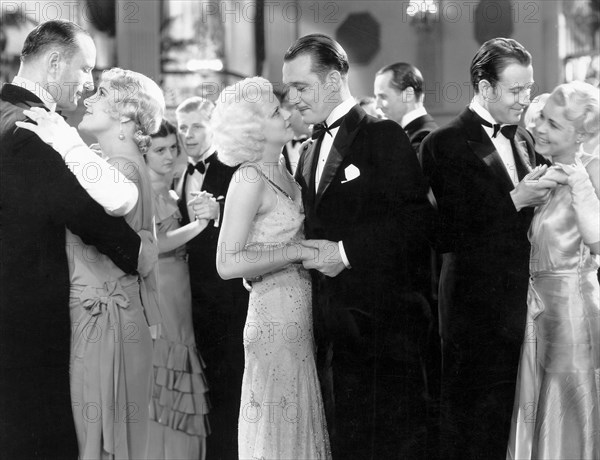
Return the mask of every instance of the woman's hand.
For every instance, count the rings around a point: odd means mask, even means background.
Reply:
[[[544,175],[543,178],[555,181],[557,183],[563,185],[567,184],[568,174],[559,166],[551,166]]]
[[[572,188],[578,183],[584,182],[590,178],[587,171],[580,159],[576,159],[575,163],[570,165],[560,163],[556,163],[555,167],[559,169],[564,172],[567,178],[568,185]]]
[[[302,262],[303,263],[308,261],[315,260],[319,257],[319,253],[318,248],[311,246],[307,244],[307,240],[302,240],[292,245],[296,248],[299,258],[298,262]]]
[[[17,126],[35,133],[41,140],[52,147],[64,157],[70,150],[77,146],[81,145],[86,146],[74,127],[69,126],[63,118],[55,112],[49,112],[40,107],[32,107],[31,109],[23,111],[23,114],[35,123],[20,121],[16,122]]]

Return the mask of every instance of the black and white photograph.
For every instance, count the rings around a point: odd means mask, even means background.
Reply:
[[[600,460],[600,0],[0,0],[0,458],[14,460]]]

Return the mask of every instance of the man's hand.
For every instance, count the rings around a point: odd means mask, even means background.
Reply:
[[[535,169],[521,180],[510,193],[512,200],[518,212],[525,207],[537,206],[546,202],[549,198],[552,190],[559,184],[551,177],[546,178],[544,175],[548,166],[544,165]]]
[[[141,239],[141,251],[138,258],[138,272],[142,277],[146,277],[156,265],[158,261],[158,254],[159,252],[157,242],[152,233],[144,230],[137,232]]]
[[[307,240],[300,243],[305,247],[315,249],[318,251],[316,256],[303,261],[303,266],[307,269],[315,269],[327,276],[334,277],[343,271],[346,267],[343,261],[339,249],[339,243],[326,240]]]

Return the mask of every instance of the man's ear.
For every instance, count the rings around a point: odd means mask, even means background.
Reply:
[[[416,99],[414,89],[413,87],[407,87],[406,89],[401,92],[403,93],[402,98],[403,102],[415,102]]]
[[[487,100],[492,98],[493,95],[491,93],[494,89],[490,82],[485,79],[483,79],[479,81],[478,85],[478,89],[479,93],[483,96],[483,98]]]
[[[56,78],[60,72],[63,61],[63,57],[59,51],[54,50],[49,53],[46,58],[47,68],[48,74]]]
[[[326,83],[325,87],[332,90],[336,92],[339,92],[341,88],[342,78],[340,73],[336,70],[332,70],[327,74],[326,79]]]

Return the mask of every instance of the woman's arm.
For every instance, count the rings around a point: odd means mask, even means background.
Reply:
[[[574,209],[579,230],[582,236],[584,242],[594,254],[600,254],[600,202],[599,198],[600,194],[599,189],[600,181],[597,176],[600,172],[598,165],[598,160],[594,159],[584,167],[579,159],[575,165],[559,165],[568,175],[567,182],[571,191],[573,209]]]
[[[48,112],[38,107],[34,107],[29,110],[24,110],[23,114],[38,123],[19,122],[15,125],[33,132],[60,154],[66,164],[82,186],[94,200],[102,206],[108,214],[115,216],[123,216],[132,210],[138,199],[138,188],[118,170],[85,145],[75,128],[69,126],[63,118],[54,112]]]
[[[201,220],[196,220],[180,228],[164,232],[158,233],[158,243],[159,253],[167,252],[175,249],[183,245],[202,232],[206,227],[208,223],[208,219],[199,219]]]
[[[301,262],[303,257],[308,257],[314,253],[311,249],[302,247],[299,243],[291,243],[279,248],[251,247],[246,248],[247,239],[252,223],[257,215],[269,211],[275,206],[277,197],[256,173],[248,174],[247,169],[252,166],[246,166],[237,170],[233,177],[229,187],[224,212],[224,216],[217,249],[217,270],[222,279],[243,278],[253,278],[282,268],[292,263]]]

